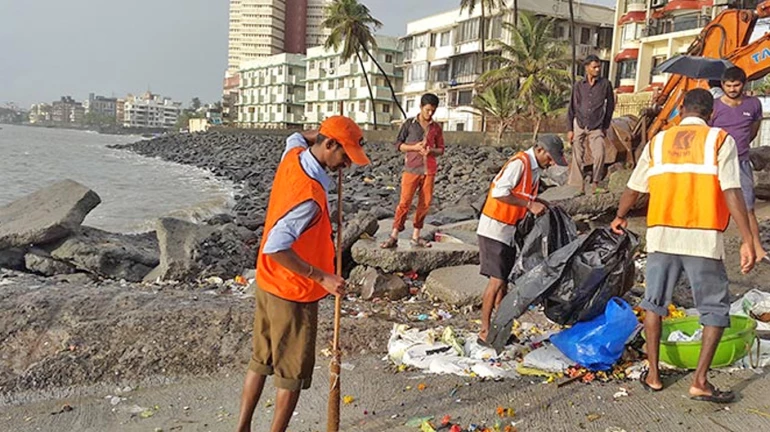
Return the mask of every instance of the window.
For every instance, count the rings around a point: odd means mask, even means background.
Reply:
[[[426,48],[429,41],[429,34],[424,34],[422,35],[416,36],[413,40],[413,47],[416,48]]]
[[[314,91],[314,83],[312,82],[308,82],[307,85],[307,90],[310,91]]]
[[[472,101],[472,90],[467,90],[463,91],[459,91],[458,94],[458,104],[461,105],[470,105]]]
[[[293,76],[294,74],[294,69],[291,67],[289,67],[288,70],[288,74],[289,76]]]
[[[407,75],[407,82],[413,82],[426,81],[427,77],[428,68],[426,63],[419,64],[415,64],[411,66],[408,70]]]
[[[476,58],[472,53],[471,55],[467,55],[453,58],[452,61],[451,78],[456,79],[460,77],[464,77],[470,75],[476,74]]]
[[[327,102],[326,112],[330,112],[334,111],[334,106],[333,102]]]
[[[312,59],[309,63],[309,68],[310,70],[314,70],[316,67],[316,62],[313,60]]]
[[[388,104],[383,104],[382,107],[382,112],[385,113],[390,113],[390,105]]]
[[[436,46],[436,36],[438,36],[434,33],[431,33],[430,36],[430,45],[431,47]]]
[[[637,23],[628,23],[623,26],[622,33],[622,41],[630,41],[639,39],[642,35],[642,27]]]
[[[598,31],[598,48],[610,48],[612,45],[612,28],[600,28]]]
[[[449,82],[449,70],[447,65],[440,67],[436,68],[432,68],[433,74],[433,82]]]
[[[580,37],[580,41],[579,43],[583,45],[587,45],[590,43],[591,35],[591,29],[589,28],[585,28],[585,27],[581,29]]]
[[[292,86],[288,86],[287,91],[288,94],[293,95],[294,93],[294,87]]]
[[[334,90],[335,86],[335,81],[333,80],[329,80],[327,84],[328,84],[328,90]]]
[[[450,33],[451,32],[447,31],[440,34],[440,46],[449,46],[450,44]]]
[[[501,39],[502,35],[502,15],[500,15],[487,19],[486,31],[489,39]]]
[[[360,101],[359,102],[359,111],[362,112],[366,112],[366,101],[362,101],[364,100]]]
[[[351,112],[355,111],[355,103],[351,103],[349,106],[349,111]]]
[[[385,63],[392,63],[393,61],[393,56],[390,54],[386,54],[385,57]]]
[[[459,43],[476,40],[479,38],[479,18],[474,19],[462,22],[459,26],[459,31],[457,37],[457,42]]]
[[[337,80],[337,88],[341,89],[345,87],[344,84],[344,79],[341,78]]]
[[[626,61],[621,61],[618,65],[618,79],[636,79],[636,72],[637,60],[628,60]]]
[[[306,108],[307,112],[313,112],[313,104],[307,104]]]
[[[464,131],[464,123],[456,123],[456,131]]]

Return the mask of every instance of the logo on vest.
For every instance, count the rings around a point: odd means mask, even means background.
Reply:
[[[670,156],[676,158],[680,158],[686,156],[690,154],[690,149],[693,141],[695,137],[695,131],[678,131],[675,136],[673,142],[672,149],[668,152]]]

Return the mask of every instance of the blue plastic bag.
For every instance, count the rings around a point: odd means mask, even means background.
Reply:
[[[559,350],[574,362],[590,370],[608,370],[621,358],[626,343],[636,329],[638,322],[631,307],[622,298],[614,297],[608,302],[603,314],[589,321],[577,323],[572,327],[552,336],[551,341]]]

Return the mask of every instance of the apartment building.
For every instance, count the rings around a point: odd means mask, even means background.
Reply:
[[[729,0],[617,0],[612,55],[614,60],[610,70],[610,77],[613,81],[618,93],[632,93],[652,90],[665,84],[669,74],[654,74],[655,68],[666,59],[685,52],[700,33],[703,27],[727,7]],[[758,1],[750,1],[735,2],[746,8],[755,8]]]
[[[343,114],[353,119],[364,129],[373,129],[375,125],[373,114],[376,110],[376,124],[380,129],[390,127],[393,122],[402,118],[385,80],[387,76],[397,93],[403,86],[403,71],[396,66],[402,63],[402,55],[398,38],[385,36],[375,36],[377,48],[370,51],[385,72],[384,75],[369,58],[364,57],[363,69],[355,56],[344,63],[340,56],[340,51],[326,50],[321,46],[308,49],[306,60],[305,105],[305,118],[304,122],[307,127],[316,127],[326,118],[333,115]],[[374,97],[373,107],[363,72],[368,76]]]
[[[228,66],[228,77],[236,74],[240,67],[241,62],[286,52],[304,54],[307,48],[323,44],[327,32],[321,25],[327,0],[230,0],[229,33]]]
[[[254,128],[282,128],[297,127],[303,124],[305,92],[305,56],[298,54],[279,54],[273,56],[242,62],[240,72],[240,83],[237,107],[237,120],[239,127]]]
[[[51,104],[43,103],[37,104],[32,104],[30,108],[29,115],[29,122],[33,124],[38,123],[44,123],[52,121],[53,115],[53,109]]]
[[[441,103],[434,116],[446,131],[481,131],[481,116],[472,106],[475,84],[482,71],[482,57],[479,37],[480,7],[471,15],[465,10],[456,9],[407,23],[407,35],[402,38],[404,79],[403,96],[404,107],[410,117],[419,113],[419,97],[426,92],[433,92],[439,96]],[[603,60],[605,71],[609,70],[610,52],[614,14],[611,8],[585,3],[575,3],[574,8],[578,58],[584,58],[590,54],[596,54]],[[554,36],[566,40],[570,39],[568,2],[559,0],[518,0],[519,10],[542,16],[555,18]],[[487,40],[497,39],[510,42],[510,33],[502,27],[502,21],[513,22],[512,11],[507,8],[488,13],[486,26]],[[487,42],[485,50],[488,57],[496,53],[494,43]],[[495,61],[487,60],[485,70],[496,67]]]
[[[176,102],[148,91],[144,94],[140,96],[136,96],[129,94],[125,99],[123,110],[124,115],[122,123],[125,127],[156,128],[161,128],[170,129],[174,128],[181,112],[181,102]]]
[[[64,96],[58,101],[54,101],[52,104],[52,120],[57,123],[75,123],[79,124],[83,122],[85,114],[85,110],[82,103],[74,100],[71,96]]]
[[[107,118],[116,118],[118,100],[115,98],[110,98],[102,96],[97,96],[93,93],[90,93],[88,99],[83,104],[86,114],[93,114]]]

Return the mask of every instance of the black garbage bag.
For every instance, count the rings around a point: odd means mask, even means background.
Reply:
[[[498,352],[502,350],[510,336],[513,323],[532,303],[543,301],[548,318],[563,325],[591,319],[600,314],[611,297],[620,296],[630,289],[634,280],[634,266],[633,257],[639,246],[638,236],[629,231],[622,235],[616,235],[608,228],[601,228],[582,236],[548,256],[545,260],[515,280],[515,286],[504,298],[493,320],[487,340]]]
[[[517,225],[516,232],[514,236],[514,243],[516,250],[516,262],[508,279],[514,281],[525,273],[541,263],[549,255],[574,241],[577,237],[577,230],[575,222],[560,206],[549,207],[543,215],[537,217],[530,213],[521,221]]]
[[[570,264],[557,285],[543,300],[546,316],[553,321],[562,325],[571,325],[577,322],[588,321],[602,314],[611,297],[621,297],[631,289],[635,281],[635,268],[634,257],[639,247],[639,239],[635,234],[628,231],[622,235],[617,235],[608,228],[601,228],[591,232],[573,256]]]

